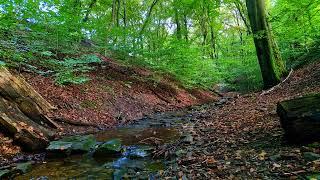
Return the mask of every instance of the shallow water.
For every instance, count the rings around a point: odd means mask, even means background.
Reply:
[[[45,163],[33,166],[32,171],[24,175],[18,177],[15,179],[93,179],[119,179],[122,177],[126,178],[153,179],[156,172],[163,169],[165,163],[161,160],[155,160],[148,156],[143,149],[147,147],[150,148],[148,144],[154,142],[155,139],[159,143],[168,143],[179,138],[180,134],[177,130],[170,128],[120,128],[118,129],[112,129],[95,135],[98,141],[103,142],[116,138],[121,139],[123,145],[125,145],[127,150],[120,155],[101,157],[96,159],[87,154],[83,155],[75,155],[65,158],[56,158],[46,159]],[[140,156],[137,159],[136,155]]]

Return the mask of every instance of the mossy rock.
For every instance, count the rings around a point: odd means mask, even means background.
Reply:
[[[121,140],[119,139],[114,139],[104,143],[103,143],[96,148],[93,154],[93,156],[97,157],[98,156],[105,156],[119,154],[121,153],[122,147]]]
[[[0,170],[0,179],[2,179],[10,177],[11,173],[11,171],[6,169],[4,170]]]
[[[48,151],[61,152],[88,152],[94,148],[96,144],[96,140],[94,136],[92,135],[88,135],[86,136],[77,136],[67,137],[62,139],[58,141],[52,141],[47,149]]]

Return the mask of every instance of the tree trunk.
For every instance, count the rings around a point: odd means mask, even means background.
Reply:
[[[34,151],[46,148],[50,139],[54,137],[55,131],[58,127],[58,125],[45,115],[55,108],[52,106],[35,91],[28,83],[18,76],[13,76],[9,71],[2,67],[0,67],[0,129],[8,135],[13,137],[14,141],[18,144],[25,150],[30,151]]]
[[[148,25],[152,14],[153,10],[157,4],[160,0],[153,0],[152,4],[151,5],[145,18],[145,20],[139,33],[140,36],[142,36],[144,32],[144,31]]]
[[[177,7],[174,7],[175,16],[176,30],[176,35],[178,40],[181,40],[182,39],[181,26],[179,15],[179,13]]]
[[[189,39],[188,35],[189,37],[188,32],[188,21],[187,16],[185,13],[183,17],[184,25],[184,36],[187,43]]]
[[[280,53],[272,36],[271,29],[267,21],[265,9],[265,5],[264,0],[246,0],[249,18],[250,19],[251,27],[254,37],[254,41],[262,75],[264,84],[264,88],[267,89],[272,87],[276,85],[280,82],[281,78],[286,72],[284,65],[281,59]]]
[[[211,46],[210,55],[211,59],[215,59],[215,58],[219,59],[218,58],[216,51],[216,38],[214,30],[213,18],[211,14],[210,15],[211,9],[209,5],[208,3],[207,7],[207,11],[208,21],[210,22],[208,22],[210,29],[210,39],[211,37],[210,42]]]
[[[92,0],[86,12],[85,16],[83,20],[83,22],[87,22],[89,20],[89,16],[91,12],[94,5],[95,5],[97,0]]]
[[[126,5],[126,0],[123,0],[123,19],[124,27],[126,30],[127,24],[127,11],[126,8],[127,10]]]

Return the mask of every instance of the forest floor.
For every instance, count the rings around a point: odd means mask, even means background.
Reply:
[[[277,102],[307,94],[320,92],[320,63],[316,63],[299,70],[293,72],[289,79],[271,92],[264,95],[261,92],[238,96],[234,96],[221,106],[214,105],[203,109],[195,114],[194,119],[195,123],[184,126],[182,131],[186,132],[192,135],[191,141],[185,142],[178,142],[174,144],[163,146],[164,152],[178,156],[172,163],[169,169],[163,172],[163,177],[187,177],[191,179],[207,179],[211,178],[218,179],[312,179],[311,173],[315,179],[319,179],[320,161],[306,156],[305,152],[320,153],[320,148],[319,143],[304,146],[290,145],[284,140],[279,118],[276,112],[276,106]]]
[[[97,71],[90,73],[91,80],[89,84],[60,87],[55,85],[52,79],[27,73],[22,74],[33,87],[51,103],[60,109],[51,115],[69,120],[94,124],[102,128],[125,124],[132,120],[141,118],[158,111],[174,111],[178,109],[215,101],[215,103],[190,108],[184,113],[192,114],[192,121],[178,127],[187,138],[178,141],[172,144],[167,144],[159,148],[159,154],[166,156],[170,162],[167,169],[161,172],[161,176],[165,178],[171,177],[197,179],[282,179],[303,179],[314,172],[320,171],[320,161],[311,161],[305,158],[303,152],[320,152],[320,146],[300,146],[288,145],[283,139],[283,133],[276,111],[276,102],[307,94],[320,92],[320,63],[313,64],[301,69],[294,71],[288,80],[272,91],[264,95],[260,92],[243,95],[236,93],[227,93],[220,99],[213,93],[199,90],[189,91],[180,86],[173,80],[167,77],[155,82],[153,73],[147,70],[119,65],[109,59],[105,58],[106,65],[97,68]],[[1,139],[0,154],[10,153],[15,154],[20,150],[17,146],[12,146],[11,140],[0,135]],[[73,133],[86,130],[88,128],[81,128],[64,124],[65,133]],[[4,156],[0,156],[0,160],[5,160]]]

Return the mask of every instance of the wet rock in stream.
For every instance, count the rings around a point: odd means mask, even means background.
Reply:
[[[104,156],[120,154],[122,149],[121,139],[114,139],[104,143],[103,143],[96,147],[96,148],[93,153],[94,158],[95,157],[100,156]]]
[[[27,162],[23,163],[19,163],[12,166],[5,167],[1,167],[4,169],[0,169],[0,179],[11,179],[18,175],[24,174],[31,171],[32,167],[32,162]]]
[[[51,141],[49,147],[47,147],[47,151],[57,153],[62,152],[68,154],[69,154],[72,152],[88,152],[94,148],[97,142],[96,141],[95,137],[92,135],[89,135],[85,136],[75,136],[67,137],[57,141]]]

